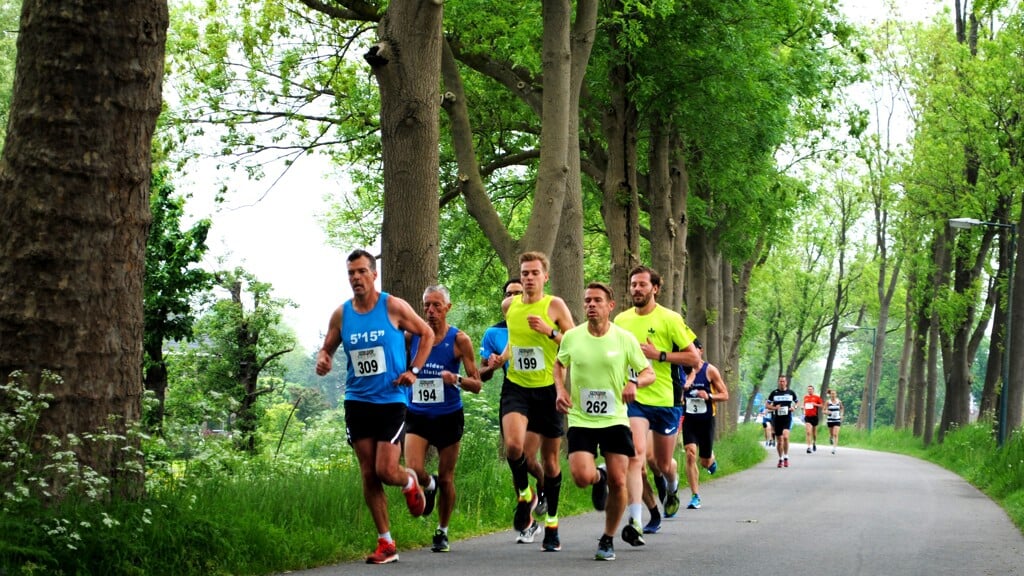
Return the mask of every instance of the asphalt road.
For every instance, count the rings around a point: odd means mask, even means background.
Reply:
[[[676,518],[664,520],[661,533],[646,536],[647,546],[632,548],[616,535],[616,561],[600,562],[592,560],[603,523],[598,512],[560,520],[561,552],[542,552],[539,533],[535,544],[515,544],[513,530],[451,543],[451,553],[435,554],[428,549],[399,549],[400,562],[382,566],[353,562],[294,573],[303,576],[327,576],[373,574],[433,576],[526,575],[590,576],[626,572],[632,575],[761,576],[820,574],[826,576],[949,575],[1024,576],[1024,538],[999,506],[957,476],[933,464],[899,455],[842,448],[833,456],[827,446],[807,455],[804,446],[793,444],[790,468],[777,469],[774,451],[764,463],[744,472],[701,486],[703,506],[699,511],[682,509]],[[689,490],[679,488],[685,507]],[[577,490],[570,482],[563,483],[563,490]]]

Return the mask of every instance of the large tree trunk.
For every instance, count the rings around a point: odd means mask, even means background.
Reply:
[[[578,323],[585,318],[583,302],[584,283],[583,270],[583,200],[582,196],[579,104],[582,87],[594,42],[596,30],[597,4],[595,0],[578,1],[576,16],[570,35],[571,64],[570,68],[568,125],[566,146],[567,170],[565,192],[554,250],[551,259],[553,271],[551,283],[552,292],[561,296]]]
[[[28,0],[23,3],[9,126],[0,169],[0,329],[0,379],[14,370],[24,371],[31,386],[38,388],[43,369],[61,375],[64,384],[45,390],[55,397],[37,425],[35,449],[42,449],[41,435],[80,435],[103,428],[120,433],[140,416],[144,259],[149,217],[150,145],[160,107],[168,11],[166,1],[115,2],[108,0],[69,3]],[[136,456],[117,447],[86,442],[72,449],[79,453],[82,463],[109,477],[124,494],[141,493],[143,476],[121,470]]]
[[[1003,385],[1007,399],[1006,410],[1006,427],[1008,438],[1010,433],[1019,429],[1024,421],[1024,242],[1017,241],[1011,252],[1015,266],[1010,267],[1015,271],[1012,278],[1013,286],[1011,290],[1012,298],[1008,330],[1010,335],[1009,350],[1008,382]],[[1024,229],[1024,209],[1022,209],[1016,226],[1015,233]],[[1020,202],[1024,208],[1024,194]]]
[[[651,121],[648,165],[649,179],[645,190],[650,219],[650,241],[652,266],[661,273],[663,284],[659,298],[661,304],[677,312],[683,313],[683,290],[685,273],[687,225],[685,217],[687,205],[689,184],[684,149],[675,136],[674,130],[669,119],[657,114]]]
[[[438,275],[439,215],[439,147],[440,77],[443,4],[438,0],[408,0],[391,3],[378,28],[378,42],[365,56],[375,75],[380,89],[381,105],[380,117],[384,189],[384,208],[382,228],[382,285],[385,290],[411,302],[418,302],[424,286],[436,283]]]

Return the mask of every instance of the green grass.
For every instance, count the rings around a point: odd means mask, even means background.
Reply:
[[[363,558],[375,545],[375,529],[363,500],[358,470],[343,456],[339,462],[314,464],[302,459],[231,461],[229,465],[178,468],[174,477],[154,486],[141,502],[67,503],[53,510],[29,502],[0,509],[0,574],[149,575],[253,575],[292,570]],[[937,462],[979,487],[1005,508],[1017,526],[1024,526],[1024,448],[1017,433],[1003,450],[996,451],[989,426],[975,425],[948,435],[942,445],[927,449],[909,433],[880,427],[869,434],[844,426],[840,445],[897,452]],[[498,456],[497,434],[485,430],[465,438],[457,474],[458,500],[450,529],[453,540],[510,529],[513,497],[507,463]],[[747,469],[766,458],[760,425],[748,423],[715,444],[721,472],[712,478],[702,469],[702,483]],[[429,545],[437,518],[410,518],[397,488],[387,488],[393,533],[402,549]],[[562,481],[561,517],[591,511],[589,490],[576,488],[567,476]],[[793,429],[793,442],[804,442],[804,430]]]

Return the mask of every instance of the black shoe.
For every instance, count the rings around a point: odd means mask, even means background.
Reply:
[[[544,551],[552,552],[561,550],[561,546],[557,526],[546,526],[542,545]]]
[[[433,541],[431,549],[434,553],[441,552],[449,552],[450,550],[447,534],[440,529],[437,529],[433,537]]]
[[[635,527],[632,519],[627,522],[627,524],[622,528],[621,536],[623,540],[632,546],[636,547],[646,545],[640,529],[636,525]]]
[[[543,518],[547,511],[547,503],[545,494],[543,490],[538,486],[536,489],[537,499],[538,497],[538,502],[533,512],[534,515],[539,518]]]
[[[606,507],[608,495],[607,473],[605,463],[597,467],[600,478],[599,482],[593,485],[591,494],[593,507],[598,511],[604,511]]]
[[[668,488],[667,479],[662,475],[654,475],[654,483],[658,496],[659,502],[664,505],[665,500],[668,492]]]
[[[599,541],[598,548],[595,556],[595,560],[604,561],[610,561],[615,560],[616,556],[615,555],[612,537],[606,536],[602,536]]]
[[[517,502],[514,518],[514,528],[518,533],[527,528],[532,521],[532,511],[536,508],[538,500],[536,493],[533,492],[530,500],[523,500],[520,498]]]
[[[429,516],[435,508],[436,497],[439,486],[437,475],[431,475],[434,485],[434,489],[430,490],[424,489],[425,505],[422,516]]]

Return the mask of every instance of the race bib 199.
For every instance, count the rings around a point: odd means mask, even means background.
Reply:
[[[512,351],[514,366],[515,370],[524,372],[545,371],[545,365],[543,349],[539,347],[513,347]]]
[[[350,356],[351,367],[356,377],[362,377],[378,375],[385,373],[387,368],[383,346],[376,347],[351,351]]]

